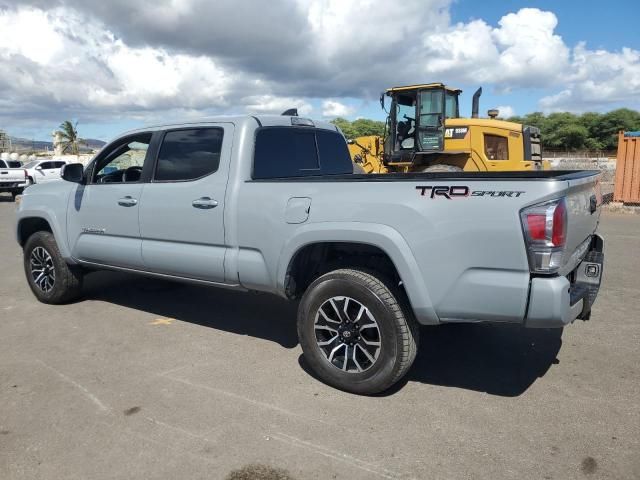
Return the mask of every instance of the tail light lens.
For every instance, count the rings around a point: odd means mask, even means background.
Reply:
[[[26,181],[28,177],[28,175],[27,170],[23,170],[24,174],[24,177]]]
[[[566,241],[567,221],[567,212],[565,199],[563,198],[527,207],[521,211],[521,219],[526,241],[530,270],[535,273],[553,273],[560,269]]]

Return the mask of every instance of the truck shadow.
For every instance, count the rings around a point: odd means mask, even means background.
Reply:
[[[527,329],[517,325],[495,324],[450,324],[436,327],[422,327],[421,332],[421,343],[416,360],[405,381],[414,381],[435,385],[447,386],[485,392],[494,395],[512,397],[521,395],[539,378],[543,377],[552,365],[558,363],[557,356],[562,344],[562,329]]]
[[[83,291],[84,298],[103,301],[151,313],[160,317],[174,319],[242,335],[247,335],[275,342],[286,348],[293,348],[298,345],[296,330],[296,319],[297,305],[273,295],[247,293],[203,286],[189,285],[121,273],[102,271],[85,276]]]
[[[555,363],[562,344],[562,329],[526,329],[516,325],[486,324],[450,324],[441,326],[421,328],[421,339],[419,351],[413,366],[405,378],[382,395],[392,395],[404,387],[408,381],[480,391],[499,396],[514,397],[522,394]],[[287,349],[297,347],[296,320],[297,304],[266,294],[253,294],[200,286],[188,285],[120,273],[104,271],[93,273],[85,278],[84,298],[104,301],[157,315],[242,335],[247,335],[275,342]],[[300,355],[299,364],[309,375],[314,376]]]

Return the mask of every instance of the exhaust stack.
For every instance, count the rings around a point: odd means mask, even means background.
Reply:
[[[478,118],[479,114],[479,99],[482,93],[482,87],[479,87],[473,96],[472,105],[472,118]]]

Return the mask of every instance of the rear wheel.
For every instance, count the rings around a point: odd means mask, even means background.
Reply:
[[[436,164],[422,169],[419,171],[424,172],[463,172],[462,168],[456,166],[444,164]]]
[[[41,231],[34,234],[28,239],[24,247],[24,269],[30,287],[37,299],[43,303],[54,304],[66,303],[78,297],[81,291],[83,275],[79,269],[68,265],[61,256],[52,233]]]
[[[343,269],[327,273],[312,283],[303,296],[298,313],[298,334],[307,364],[320,379],[332,386],[358,394],[373,394],[386,390],[406,374],[415,359],[418,341],[418,328],[409,311],[405,314],[398,300],[399,294],[395,295],[387,285],[374,275],[360,270]]]

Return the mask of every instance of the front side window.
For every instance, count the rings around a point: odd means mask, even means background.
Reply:
[[[484,135],[485,148],[485,152],[487,159],[492,160],[508,160],[508,138],[496,135]]]
[[[94,169],[95,172],[92,183],[128,183],[140,181],[142,171],[146,155],[151,139],[151,132],[127,138],[124,142],[119,142],[98,159]]]
[[[154,180],[159,181],[184,181],[197,179],[217,171],[219,167],[224,130],[218,127],[213,128],[199,128],[170,131],[166,133],[159,153]]]

